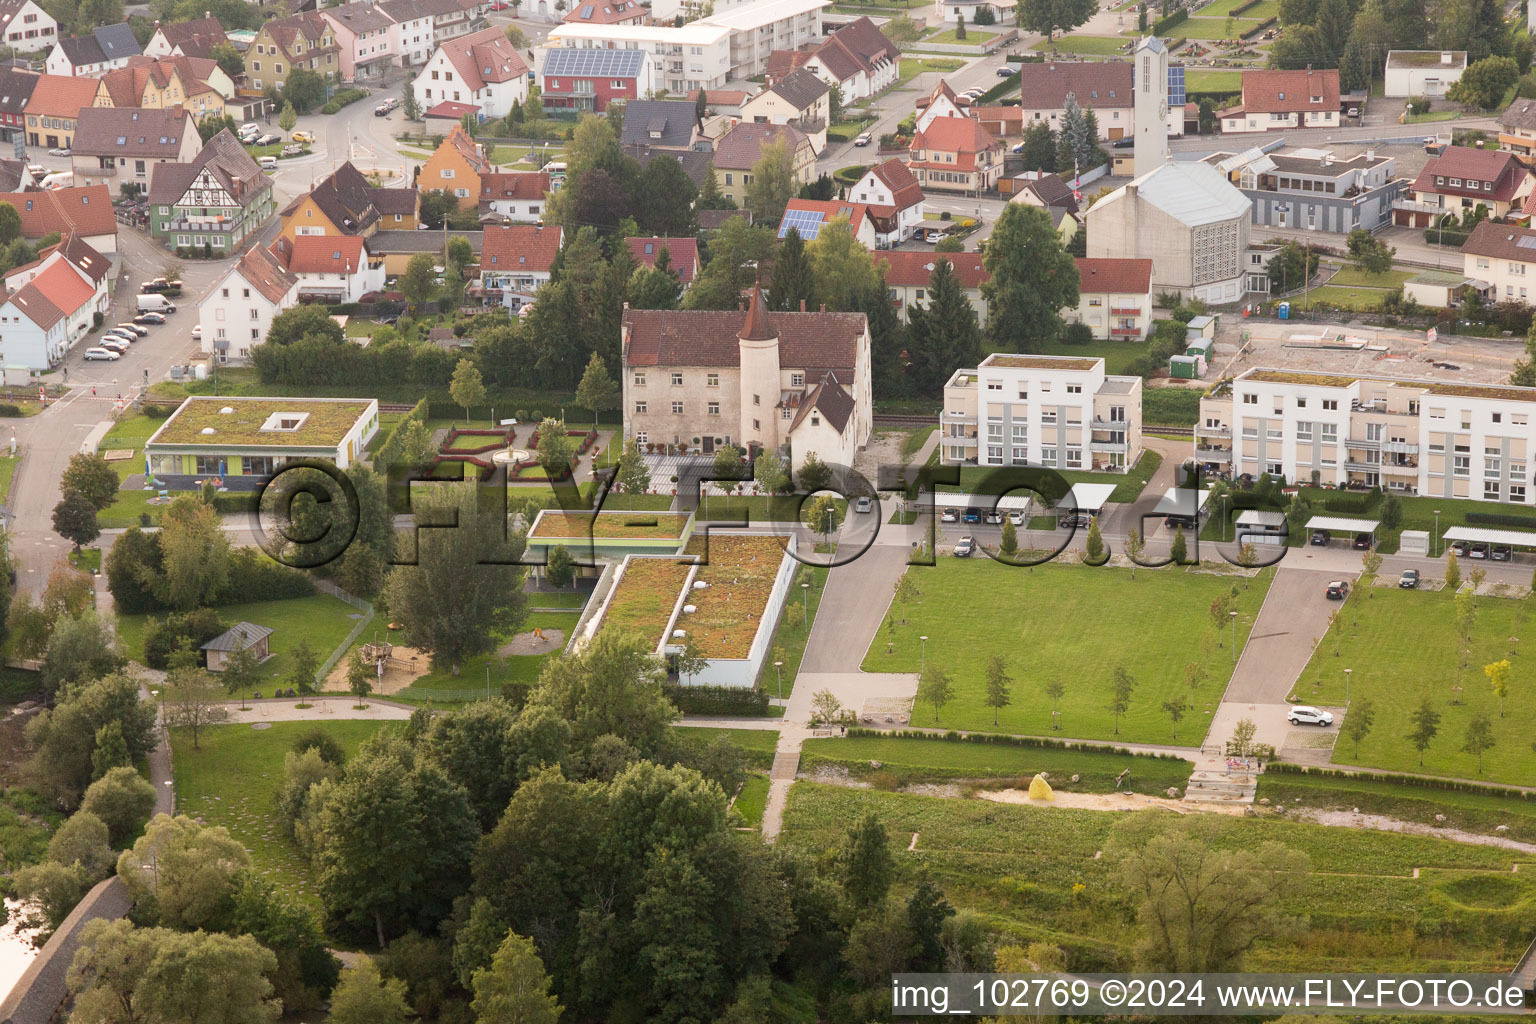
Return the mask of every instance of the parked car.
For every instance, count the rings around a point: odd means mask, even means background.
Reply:
[[[57,157],[68,157],[72,155],[72,150],[68,147],[57,147],[49,150],[49,155]]]
[[[292,133],[290,137],[292,142],[304,144],[313,144],[317,141],[316,137],[312,132],[305,130],[300,130]]]
[[[119,323],[114,326],[128,331],[139,337],[147,336],[149,332],[146,328],[130,323]]]
[[[192,329],[191,335],[193,339],[201,339],[202,335],[202,328],[201,324],[197,324]]]
[[[281,141],[281,137],[273,133],[267,133],[259,136],[256,140],[255,145],[260,146],[265,146],[275,144]]]
[[[969,557],[973,552],[975,548],[974,538],[969,535],[965,535],[956,543],[953,554],[957,557]]]
[[[1417,589],[1420,581],[1420,575],[1418,570],[1414,569],[1406,569],[1400,576],[1398,586],[1403,589]]]
[[[872,136],[868,132],[859,134],[853,143],[857,147],[862,147],[870,145],[872,141]]]
[[[157,293],[165,291],[173,287],[173,284],[166,277],[157,277],[142,284],[140,290],[141,294]],[[174,287],[180,287],[181,281],[174,282]]]
[[[1025,513],[1021,510],[1012,510],[1008,516],[1009,522],[1016,527],[1021,527],[1025,525]]]
[[[276,171],[278,167],[278,157],[270,155],[264,155],[258,158],[257,162],[260,168],[264,171]]]
[[[968,508],[964,513],[962,518],[964,523],[971,524],[980,524],[982,516],[979,510]]]
[[[870,513],[873,508],[873,502],[868,496],[860,496],[855,503],[855,511],[858,513]]]
[[[103,333],[102,340],[114,339],[118,339],[130,345],[137,340],[137,337],[119,329],[114,329]]]
[[[1509,561],[1512,557],[1512,548],[1508,545],[1493,545],[1490,550],[1490,556],[1492,560],[1499,561]]]
[[[1313,531],[1310,538],[1310,543],[1315,546],[1326,546],[1329,542],[1329,534],[1325,531]]]
[[[1468,556],[1470,547],[1467,541],[1457,541],[1451,542],[1450,549],[1456,552],[1459,558],[1464,558]]]
[[[1343,600],[1347,597],[1349,589],[1349,585],[1347,581],[1332,581],[1328,583],[1326,590],[1326,597],[1331,600]]]
[[[1013,145],[1010,151],[1014,154],[1019,154],[1024,151],[1025,145],[1022,141]]]
[[[1371,533],[1356,533],[1353,539],[1352,547],[1357,550],[1367,550],[1371,548],[1373,539]]]
[[[1346,112],[1346,116],[1353,118],[1360,116],[1360,110],[1359,106],[1350,106]]]
[[[386,116],[393,111],[393,107],[387,102],[375,106],[374,115],[378,117]]]
[[[82,357],[87,361],[114,361],[120,359],[120,353],[109,348],[96,346],[85,349]]]
[[[959,518],[957,510],[953,509],[945,509],[941,514],[941,521],[947,523],[957,522]]]
[[[299,156],[303,154],[303,146],[299,144],[290,144],[283,147],[279,155],[284,158]]]
[[[1470,545],[1470,551],[1468,556],[1472,559],[1484,559],[1488,558],[1489,548],[1488,544],[1481,542],[1476,542]]]
[[[98,347],[119,353],[126,352],[130,346],[130,343],[120,338],[109,337],[99,340]]]
[[[1002,522],[1002,514],[994,509],[987,512],[985,516],[986,523],[990,525],[1000,525]]]
[[[996,69],[996,76],[1002,78],[1006,78],[1014,76],[1017,72],[1017,68],[1006,64]]]
[[[144,325],[160,325],[165,323],[166,319],[163,314],[152,312],[142,312],[133,318],[133,323]]]
[[[1291,725],[1316,725],[1325,728],[1333,724],[1334,718],[1331,713],[1312,706],[1299,705],[1292,708],[1287,717]]]
[[[39,179],[43,178],[49,173],[47,168],[42,165],[36,164],[29,164],[26,168],[29,174]]]

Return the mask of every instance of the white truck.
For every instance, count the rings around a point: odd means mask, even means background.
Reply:
[[[174,304],[161,293],[145,293],[137,295],[137,309],[142,312],[149,311],[167,313],[176,311]]]

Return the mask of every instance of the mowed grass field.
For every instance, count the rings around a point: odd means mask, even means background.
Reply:
[[[926,659],[950,672],[956,697],[938,714],[938,725],[948,728],[1124,742],[1199,745],[1232,668],[1229,647],[1230,627],[1221,628],[1219,640],[1208,609],[1218,595],[1236,585],[1238,594],[1237,643],[1243,645],[1270,581],[1268,572],[1250,580],[1173,570],[1139,570],[1133,581],[1129,570],[1049,563],[1031,568],[1008,566],[987,558],[945,558],[932,568],[913,568],[923,596],[906,607],[892,603],[893,629],[880,628],[862,664],[865,671],[918,672],[922,637],[927,634]],[[983,704],[986,664],[994,653],[1008,658],[1014,703],[1000,710],[994,727],[992,710]],[[1203,662],[1208,674],[1175,736],[1162,703],[1187,694],[1186,665]],[[1115,667],[1123,665],[1137,682],[1117,735],[1108,709]],[[1061,731],[1051,730],[1051,704],[1044,687],[1055,679],[1063,684]],[[935,726],[934,706],[919,700],[912,716],[913,726]],[[888,637],[894,644],[894,654],[885,653]]]
[[[198,749],[194,749],[189,731],[176,728],[171,733],[178,813],[190,815],[209,825],[225,827],[252,855],[253,869],[289,896],[313,904],[316,900],[309,863],[283,834],[274,813],[274,793],[282,778],[285,755],[298,735],[312,728],[322,728],[339,742],[350,758],[364,741],[388,723],[376,721],[327,721],[323,722],[277,722],[259,731],[246,724],[213,726],[200,731]]]
[[[974,910],[1001,933],[999,943],[1047,941],[1064,947],[1072,970],[1129,969],[1137,930],[1108,845],[1125,814],[1057,807],[1042,808],[844,788],[801,781],[791,789],[780,843],[818,855],[841,848],[851,823],[872,812],[886,825],[897,868],[897,893],[901,897],[921,873],[938,882],[953,905]],[[1530,923],[1536,908],[1536,878],[1510,871],[1521,853],[1433,838],[1295,823],[1276,818],[1209,817],[1216,845],[1249,850],[1271,840],[1308,854],[1312,866],[1308,884],[1283,896],[1282,909],[1300,916],[1308,927],[1294,936],[1259,943],[1248,958],[1248,969],[1347,972],[1364,970],[1503,971],[1516,963],[1530,939]]]
[[[1536,760],[1528,711],[1536,697],[1536,652],[1520,643],[1521,653],[1511,656],[1511,637],[1523,637],[1529,618],[1531,601],[1481,597],[1464,668],[1452,596],[1448,591],[1425,592],[1361,586],[1350,597],[1297,683],[1296,694],[1303,702],[1343,705],[1345,696],[1345,667],[1352,669],[1349,685],[1351,700],[1371,699],[1375,710],[1374,725],[1355,755],[1353,744],[1341,736],[1332,754],[1337,763],[1470,778],[1477,777],[1477,757],[1463,751],[1467,727],[1477,713],[1485,712],[1492,718],[1496,745],[1484,753],[1483,779],[1518,785],[1536,784]],[[1440,714],[1439,732],[1425,753],[1421,768],[1418,753],[1410,741],[1411,714],[1427,696]],[[1508,657],[1513,668],[1504,718],[1499,718],[1499,706],[1482,666]]]
[[[1191,92],[1219,92],[1241,93],[1241,71],[1189,68],[1186,72],[1186,89]]]
[[[1119,37],[1110,37],[1068,34],[1057,38],[1053,42],[1041,41],[1032,45],[1031,50],[1048,52],[1054,50],[1059,52],[1092,55],[1113,55],[1125,52],[1126,40]]]

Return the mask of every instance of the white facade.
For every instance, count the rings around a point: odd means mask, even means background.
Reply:
[[[428,60],[434,48],[433,18],[429,13],[396,22],[390,27],[390,46],[395,58],[395,63],[401,66],[411,66],[418,65]]]
[[[443,49],[439,47],[432,54],[413,81],[412,88],[420,109],[425,111],[446,100],[479,106],[483,121],[504,118],[511,112],[514,103],[526,104],[529,91],[529,81],[525,73],[502,82],[486,82],[481,89],[471,89],[463,82],[456,68]]]
[[[1234,379],[1228,392],[1202,399],[1196,431],[1197,458],[1207,465],[1239,475],[1284,475],[1287,481],[1309,481],[1315,472],[1323,484],[1377,486],[1399,494],[1530,504],[1530,459],[1536,448],[1531,419],[1536,409],[1536,389],[1371,376],[1250,369]]]
[[[756,0],[720,10],[693,24],[720,26],[730,30],[730,56],[732,77],[742,80],[766,71],[768,55],[775,50],[796,50],[820,43],[823,37],[821,15],[830,0]]]
[[[61,45],[56,42],[45,61],[45,72],[52,75],[82,77],[99,77],[108,71],[127,66],[129,55],[78,65],[73,64]]]
[[[945,464],[1034,466],[1076,471],[1098,469],[1122,471],[1135,464],[1141,455],[1142,385],[1140,377],[1108,376],[1101,358],[992,353],[975,369],[958,369],[946,385],[939,429],[940,461]]]
[[[199,304],[199,322],[202,328],[201,349],[203,353],[216,356],[220,362],[242,362],[249,359],[251,350],[265,339],[274,316],[297,304],[297,280],[275,301],[242,277],[237,264],[230,268]]]
[[[923,131],[936,119],[942,117],[963,117],[967,116],[964,110],[960,107],[943,92],[938,92],[932,98],[931,102],[923,109],[917,112],[915,123],[917,130]]]
[[[1384,96],[1390,98],[1423,97],[1442,98],[1450,86],[1456,83],[1466,69],[1468,59],[1466,51],[1394,51],[1389,52],[1385,66]]]
[[[4,44],[21,53],[45,52],[56,43],[59,37],[57,21],[35,0],[26,0],[4,25]]]
[[[1160,39],[1154,36],[1139,39],[1134,52],[1134,99],[1136,131],[1134,145],[1135,173],[1140,176],[1169,162],[1168,132],[1166,126],[1169,118],[1168,99],[1168,50]]]
[[[888,185],[877,176],[872,167],[848,192],[849,199],[861,203],[879,206],[896,206],[896,199]],[[906,207],[897,209],[895,235],[877,233],[877,239],[893,245],[908,239],[923,222],[925,205],[920,197],[917,202]]]
[[[0,356],[6,366],[24,366],[36,370],[48,370],[57,364],[69,349],[71,340],[66,319],[62,318],[46,328],[34,322],[12,298],[0,306]]]
[[[370,292],[383,290],[386,276],[383,263],[370,267],[365,259],[355,273],[292,271],[299,280],[296,294],[298,298],[313,297],[336,303],[350,303],[360,301],[361,297]]]
[[[662,25],[607,25],[563,23],[552,28],[544,44],[544,48],[565,47],[645,50],[651,55],[653,80],[658,91],[684,95],[692,89],[721,90],[731,78],[731,28],[695,22],[678,28]]]
[[[937,21],[953,24],[963,15],[968,26],[974,24],[975,14],[982,8],[991,9],[998,24],[1013,23],[1016,0],[935,0],[932,9],[932,13]]]

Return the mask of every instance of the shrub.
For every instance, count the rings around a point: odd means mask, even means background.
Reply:
[[[18,418],[24,415],[22,409],[17,405],[10,403],[0,403],[0,417],[7,418]]]
[[[1090,326],[1080,322],[1067,324],[1063,332],[1062,340],[1064,344],[1077,346],[1090,344],[1094,338]]]
[[[1325,511],[1356,514],[1368,512],[1375,504],[1380,494],[1374,490],[1366,492],[1341,492],[1329,494],[1323,501]]]
[[[704,685],[669,685],[665,688],[668,697],[682,713],[718,715],[767,716],[770,700],[766,693],[753,688]]]
[[[230,628],[231,623],[222,617],[216,609],[202,608],[183,613],[173,613],[163,620],[152,619],[144,634],[145,661],[151,668],[167,669],[169,656],[175,651],[182,638],[189,640],[194,650]]]
[[[234,550],[230,555],[228,585],[217,597],[218,604],[231,604],[284,599],[309,596],[315,593],[315,584],[308,575],[274,561],[258,548],[242,547]]]
[[[369,95],[365,90],[354,88],[338,90],[326,104],[320,109],[323,114],[334,114],[338,112],[344,107]]]
[[[1152,27],[1151,34],[1160,36],[1165,35],[1167,30],[1187,20],[1189,16],[1187,9],[1181,9],[1155,22]]]
[[[1536,517],[1505,513],[1472,512],[1466,514],[1465,519],[1470,524],[1493,526],[1504,526],[1528,529],[1536,528]]]

